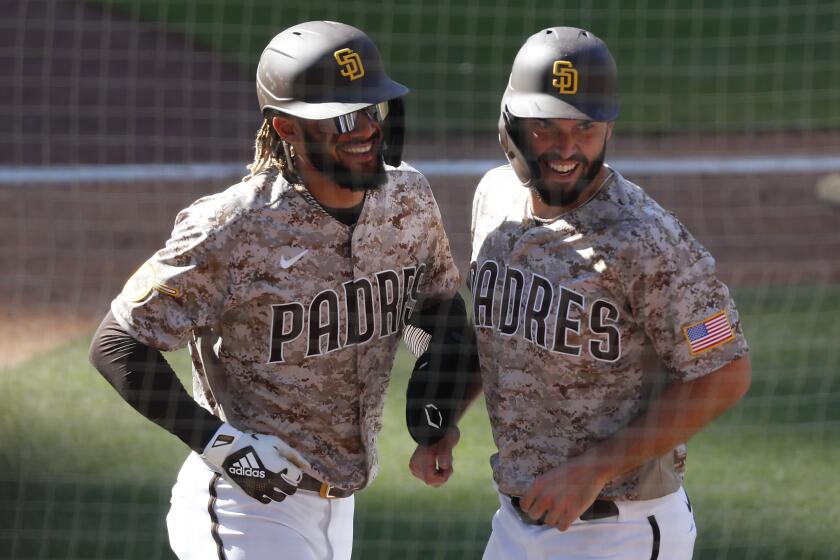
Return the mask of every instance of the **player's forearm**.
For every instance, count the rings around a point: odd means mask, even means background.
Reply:
[[[664,454],[687,440],[740,400],[746,394],[751,382],[751,370],[749,358],[745,356],[704,377],[688,382],[676,382],[667,387],[660,396],[653,401],[647,411],[611,437],[590,449],[579,458],[600,471],[600,479],[605,483]]]
[[[90,360],[95,367],[133,408],[183,441],[194,450],[200,452],[223,422],[198,405],[184,389],[175,373],[158,350],[147,346],[136,340],[120,326],[110,311],[95,334],[90,349]]]

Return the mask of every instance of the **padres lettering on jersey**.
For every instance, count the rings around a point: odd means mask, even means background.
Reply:
[[[512,267],[504,267],[492,259],[480,263],[472,262],[470,272],[470,286],[473,296],[473,314],[475,327],[481,329],[491,328],[506,336],[519,336],[549,351],[578,357],[584,349],[596,360],[610,362],[618,360],[621,354],[620,332],[616,326],[620,316],[618,306],[604,299],[592,299],[560,285],[554,285],[545,277]],[[589,318],[585,326],[580,319],[581,313]],[[504,268],[504,277],[499,273]]]
[[[714,260],[674,216],[663,209],[637,186],[615,173],[587,203],[550,221],[535,219],[530,209],[529,194],[508,165],[488,172],[477,188],[473,209],[470,283],[484,393],[498,453],[490,459],[499,490],[510,495],[524,495],[536,478],[617,432],[638,416],[669,383],[704,376],[745,353],[747,348],[728,289],[715,276]],[[606,484],[601,497],[651,500],[679,489],[685,460],[685,450],[680,446]]]
[[[381,338],[397,334],[404,326],[417,300],[419,287],[422,283],[425,267],[422,263],[419,267],[404,267],[400,273],[390,270],[378,272],[372,281],[366,278],[345,282],[341,293],[331,289],[323,290],[312,299],[307,308],[302,302],[295,302],[273,305],[269,363],[284,363],[283,347],[307,333],[307,344],[306,357],[320,356],[345,347],[365,343],[371,340],[376,333]],[[347,326],[342,335],[339,330],[342,323]]]
[[[404,163],[400,168],[387,168],[388,182],[366,195],[362,212],[353,228],[339,222],[276,173],[267,173],[200,200],[180,213],[170,241],[150,259],[155,275],[140,275],[112,305],[115,316],[137,339],[162,349],[190,346],[193,365],[194,399],[238,428],[257,433],[277,434],[309,461],[316,476],[344,489],[361,489],[373,479],[379,466],[374,437],[381,430],[384,400],[402,329],[420,298],[451,298],[460,282],[434,197],[423,175]]]

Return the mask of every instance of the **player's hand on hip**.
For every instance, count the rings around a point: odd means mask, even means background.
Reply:
[[[226,423],[219,428],[203,451],[202,457],[229,482],[250,496],[265,504],[274,501],[278,502],[295,493],[302,477],[302,469],[309,467],[309,463],[297,452],[276,436],[243,432]]]
[[[453,473],[453,456],[452,451],[460,439],[460,431],[455,426],[449,428],[445,436],[432,446],[426,446],[418,445],[409,462],[409,469],[414,476],[429,485],[435,487],[443,486]]]
[[[596,500],[605,483],[600,480],[600,470],[580,457],[570,460],[561,466],[545,473],[537,478],[527,492],[520,500],[520,507],[535,520],[543,519],[545,524],[564,531]]]

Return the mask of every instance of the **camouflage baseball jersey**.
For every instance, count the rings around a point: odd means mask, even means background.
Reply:
[[[490,459],[500,491],[510,495],[524,495],[536,477],[556,467],[619,430],[646,409],[647,404],[671,380],[691,380],[708,374],[748,352],[736,309],[727,289],[715,276],[715,261],[672,214],[664,210],[638,187],[614,172],[590,201],[552,221],[539,220],[531,214],[529,189],[524,188],[508,165],[488,172],[479,185],[474,199],[470,283],[486,400],[498,453]],[[686,449],[682,446],[605,486],[601,497],[617,499],[651,499],[677,490],[681,482]]]
[[[111,306],[116,319],[140,342],[167,351],[188,345],[193,361],[193,394],[197,402],[241,430],[278,435],[313,464],[310,474],[342,489],[361,489],[371,481],[379,468],[374,438],[381,428],[383,400],[404,322],[421,296],[452,297],[461,281],[453,263],[436,202],[424,176],[404,163],[399,169],[388,168],[388,183],[368,193],[358,222],[350,228],[329,215],[298,185],[291,185],[274,172],[261,174],[221,193],[200,199],[178,215],[170,241],[135,273]]]

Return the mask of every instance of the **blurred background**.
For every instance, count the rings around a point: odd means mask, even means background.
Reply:
[[[514,54],[529,35],[547,26],[568,25],[589,29],[608,43],[619,67],[622,110],[607,161],[675,213],[716,257],[721,275],[735,293],[752,347],[755,382],[746,399],[691,442],[686,487],[695,504],[699,530],[695,558],[840,558],[835,532],[840,513],[840,481],[832,466],[840,463],[840,105],[840,5],[834,0],[635,0],[592,2],[410,0],[406,2],[315,0],[297,3],[262,0],[3,0],[0,15],[0,539],[0,558],[170,558],[164,523],[170,489],[186,450],[181,444],[131,411],[87,363],[89,336],[128,276],[168,238],[176,212],[202,195],[222,190],[244,176],[260,121],[253,76],[261,50],[275,34],[294,23],[316,19],[338,20],[364,29],[378,44],[391,77],[409,86],[406,159],[428,176],[442,211],[458,265],[465,272],[469,259],[469,217],[473,189],[484,172],[504,162],[496,137],[499,103]],[[480,558],[497,503],[487,458],[494,449],[481,402],[464,419],[453,481],[435,491],[410,478],[406,466],[413,446],[403,427],[404,388],[411,362],[402,353],[395,368],[381,443],[383,470],[373,485],[358,496],[354,558]],[[187,355],[169,356],[186,381],[190,372]]]

